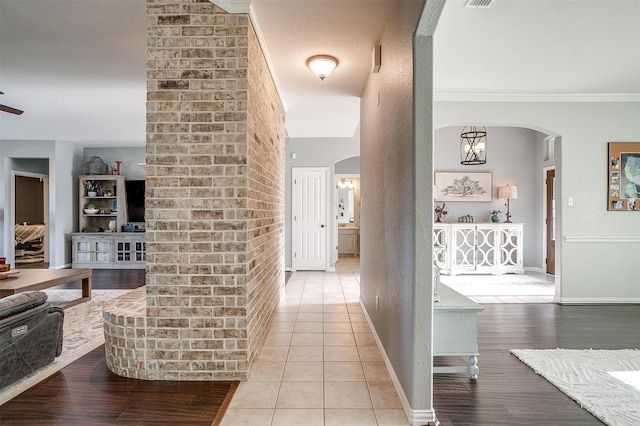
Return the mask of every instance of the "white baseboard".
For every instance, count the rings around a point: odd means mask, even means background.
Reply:
[[[382,356],[393,383],[402,403],[405,414],[409,423],[414,426],[420,426],[430,424],[438,424],[438,423],[434,409],[420,410],[414,410],[411,406],[389,359],[364,305],[360,300],[360,305],[366,320]]]
[[[565,305],[606,305],[629,304],[640,304],[640,297],[631,298],[629,297],[620,297],[622,298],[614,297],[563,297],[554,299],[554,303]]]
[[[525,272],[534,272],[546,274],[546,270],[544,268],[534,267],[524,267]]]

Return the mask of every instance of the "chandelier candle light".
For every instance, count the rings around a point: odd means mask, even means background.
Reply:
[[[507,186],[499,186],[498,189],[497,197],[503,199],[507,199],[506,205],[507,209],[506,215],[506,219],[505,223],[512,223],[510,219],[511,217],[509,207],[509,203],[510,199],[517,199],[517,187],[515,186],[505,185]]]
[[[468,126],[463,128],[460,138],[460,146],[461,164],[466,165],[475,165],[486,164],[487,146],[487,133],[485,127]]]

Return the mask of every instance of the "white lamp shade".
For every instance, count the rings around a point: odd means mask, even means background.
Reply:
[[[499,186],[498,188],[498,192],[497,196],[498,198],[507,199],[517,199],[517,187],[515,186],[505,185],[507,186]]]
[[[335,68],[338,64],[338,60],[332,56],[324,55],[318,55],[312,57],[308,59],[307,64],[312,71],[323,81]]]

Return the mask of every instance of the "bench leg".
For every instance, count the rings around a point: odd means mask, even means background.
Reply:
[[[479,370],[477,356],[470,356],[469,359],[469,375],[470,379],[474,379],[474,380],[478,378]]]

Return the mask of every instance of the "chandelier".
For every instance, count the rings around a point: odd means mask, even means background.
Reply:
[[[463,128],[460,138],[460,146],[461,164],[466,165],[473,165],[486,164],[487,144],[487,133],[485,127],[468,126]]]

